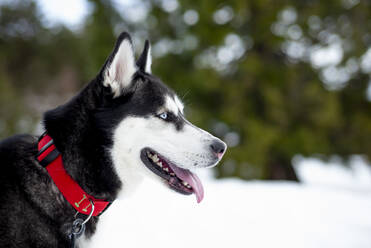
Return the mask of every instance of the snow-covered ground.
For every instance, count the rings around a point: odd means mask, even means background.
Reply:
[[[296,168],[303,184],[281,181],[243,181],[236,179],[214,180],[210,174],[199,174],[205,187],[205,199],[198,205],[194,196],[180,196],[152,182],[146,182],[128,199],[117,200],[107,212],[102,216],[97,233],[90,242],[93,248],[110,247],[159,247],[163,248],[218,247],[230,247],[234,248],[245,247],[259,248],[264,247],[309,248],[371,248],[371,170],[359,159],[355,159],[349,169],[331,163],[326,165],[315,159],[299,159]]]

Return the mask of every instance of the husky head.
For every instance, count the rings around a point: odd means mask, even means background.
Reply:
[[[151,177],[166,184],[172,189],[183,194],[195,194],[198,202],[202,201],[204,193],[201,182],[193,171],[199,168],[206,168],[214,166],[219,162],[226,150],[226,144],[222,141],[203,130],[193,125],[185,118],[183,110],[184,106],[178,96],[159,79],[151,74],[151,49],[148,40],[139,59],[135,61],[133,46],[130,37],[127,33],[122,33],[119,38],[112,53],[107,60],[100,74],[101,82],[111,98],[106,104],[104,114],[111,119],[112,128],[110,153],[114,168],[124,186],[132,184],[146,176]]]

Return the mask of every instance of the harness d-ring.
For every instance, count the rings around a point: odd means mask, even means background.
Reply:
[[[91,218],[93,214],[94,210],[94,205],[93,201],[89,199],[90,202],[92,207],[91,211],[87,218],[84,220],[80,219],[80,218],[75,219],[75,220],[72,225],[72,228],[70,236],[69,234],[70,242],[70,246],[71,248],[75,248],[76,241],[80,236],[84,234],[85,230],[85,225]],[[78,211],[75,216],[76,217],[78,213]]]
[[[89,201],[90,201],[92,208],[91,206],[91,211],[89,215],[84,221],[82,224],[83,225],[85,225],[91,218],[94,212],[95,207],[93,202],[90,198]]]
[[[88,199],[90,201],[92,208],[92,209],[86,220],[83,221],[83,224],[85,224],[89,221],[92,216],[94,212],[95,208],[94,204],[92,200]],[[77,210],[74,216],[75,220],[76,218],[80,212],[78,211]]]

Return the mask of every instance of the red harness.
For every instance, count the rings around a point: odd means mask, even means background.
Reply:
[[[95,198],[84,191],[72,178],[66,171],[64,168],[61,154],[59,152],[55,146],[52,139],[49,135],[45,133],[40,138],[38,144],[38,150],[37,159],[42,166],[46,168],[51,178],[66,200],[80,213],[87,215],[91,214],[92,204],[93,202],[94,206],[94,210],[92,214],[93,216],[97,216],[101,214],[110,204],[110,202]]]

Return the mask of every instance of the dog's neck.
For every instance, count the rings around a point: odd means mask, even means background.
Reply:
[[[113,201],[116,197],[121,187],[121,183],[113,169],[109,151],[111,145],[109,140],[103,140],[104,135],[96,127],[93,116],[97,109],[101,107],[104,100],[105,89],[98,82],[101,80],[97,79],[88,84],[77,96],[65,104],[47,112],[44,117],[44,122],[45,128],[48,133],[53,139],[56,146],[62,155],[64,164],[66,170],[79,185],[89,194],[97,198]]]

